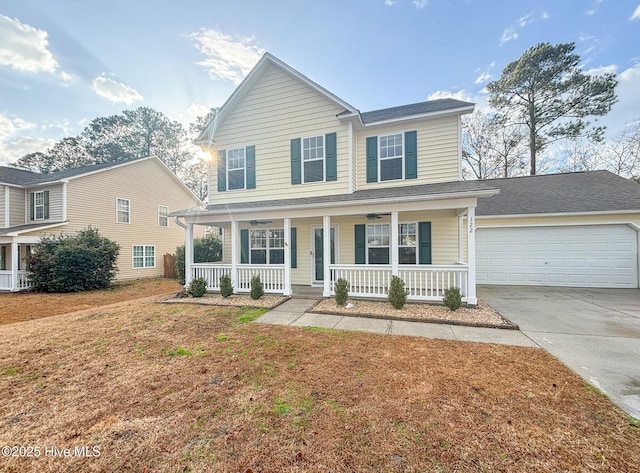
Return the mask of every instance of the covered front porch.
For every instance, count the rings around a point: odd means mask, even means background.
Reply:
[[[312,199],[298,199],[294,202],[271,201],[263,204],[211,205],[207,208],[178,212],[174,216],[184,219],[186,230],[185,260],[186,285],[195,278],[205,278],[209,291],[219,291],[221,276],[229,275],[236,293],[248,293],[252,277],[259,275],[266,293],[292,295],[292,285],[320,287],[325,298],[335,295],[335,283],[340,277],[348,280],[350,297],[385,298],[393,275],[403,279],[410,301],[441,302],[445,290],[454,286],[460,288],[465,303],[473,305],[477,304],[475,264],[475,209],[477,202],[477,192],[471,195],[442,198],[408,198],[395,201],[332,202],[328,205],[313,205]],[[195,224],[222,228],[223,260],[219,262],[194,262],[193,239]]]
[[[26,258],[30,251],[31,245],[15,241],[9,242],[4,242],[0,241],[0,291],[8,291],[15,292],[28,289],[29,285],[26,268]]]

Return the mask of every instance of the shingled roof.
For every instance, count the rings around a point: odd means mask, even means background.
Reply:
[[[610,172],[602,170],[596,171],[485,180],[486,185],[500,189],[500,193],[489,198],[479,199],[476,216],[493,216],[535,214],[587,213],[596,212],[627,211],[640,211],[640,185]]]
[[[471,103],[449,98],[445,98],[406,105],[398,106],[361,113],[362,122],[366,125],[374,123],[426,115],[438,112],[443,112],[469,108],[470,112],[473,108],[475,104]]]
[[[14,168],[10,167],[0,166],[0,184],[11,184],[20,186],[25,185],[32,182],[36,179],[41,175],[30,171],[19,169]]]

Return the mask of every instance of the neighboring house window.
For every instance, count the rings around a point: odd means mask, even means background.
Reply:
[[[302,145],[303,183],[324,181],[324,138],[321,134],[320,136],[311,137],[302,139]]]
[[[390,243],[389,234],[389,224],[369,224],[367,227],[367,258],[368,264],[389,264],[389,247]]]
[[[168,212],[169,214],[168,206],[159,205],[158,208],[158,226],[161,227],[168,227],[169,225],[168,220]]]
[[[30,220],[45,220],[49,218],[49,190],[43,191],[34,192],[30,194]]]
[[[227,151],[227,176],[228,190],[245,189],[245,148],[239,148],[237,149],[232,149]]]
[[[34,193],[34,220],[40,220],[44,219],[45,210],[45,206],[44,191]]]
[[[284,264],[284,229],[257,229],[255,230],[250,230],[250,264]]]
[[[142,268],[155,268],[155,246],[151,245],[135,245],[132,247],[133,265],[133,269]]]
[[[417,229],[416,223],[401,223],[399,226],[399,264],[416,264],[416,257]]]
[[[116,222],[119,223],[126,223],[126,224],[130,223],[130,200],[122,198],[117,198],[116,203]]]
[[[380,165],[380,181],[403,179],[403,134],[394,134],[379,137]]]
[[[366,138],[366,183],[372,183],[383,181],[406,179],[414,179],[418,178],[417,157],[417,131],[408,131],[407,132],[381,136],[370,136]]]

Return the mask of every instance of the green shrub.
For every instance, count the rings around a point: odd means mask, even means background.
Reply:
[[[400,278],[396,276],[392,276],[391,284],[388,290],[388,297],[389,301],[395,309],[401,309],[405,305],[407,297],[407,292],[405,289],[405,285],[404,281]]]
[[[193,297],[202,297],[206,293],[207,287],[207,281],[203,278],[196,278],[191,281],[187,290],[187,293]]]
[[[220,291],[223,298],[227,298],[231,296],[233,293],[233,288],[231,280],[231,277],[228,275],[224,275],[220,277]]]
[[[222,244],[216,236],[210,235],[200,238],[194,238],[193,263],[214,262],[222,261]],[[181,285],[185,285],[185,246],[182,245],[176,248],[174,256],[175,260],[176,276]]]
[[[462,303],[462,298],[460,288],[454,286],[444,290],[444,295],[443,299],[444,305],[452,311],[454,311],[460,308]]]
[[[259,275],[255,275],[257,276],[252,277],[250,287],[250,297],[254,300],[258,300],[264,295],[263,286]]]
[[[28,258],[28,279],[33,290],[41,292],[73,292],[106,288],[110,285],[116,274],[116,262],[121,247],[115,242],[100,235],[98,230],[89,227],[73,235],[44,236]]]
[[[341,278],[336,281],[335,288],[335,300],[336,304],[340,306],[344,306],[347,302],[348,298],[348,290],[349,284],[347,280],[343,278]]]

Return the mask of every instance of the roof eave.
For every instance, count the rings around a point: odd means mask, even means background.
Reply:
[[[472,113],[476,105],[469,105],[471,106],[458,107],[450,109],[405,116],[396,118],[365,123],[363,127],[368,127],[385,125],[402,122],[450,115],[460,115]]]

